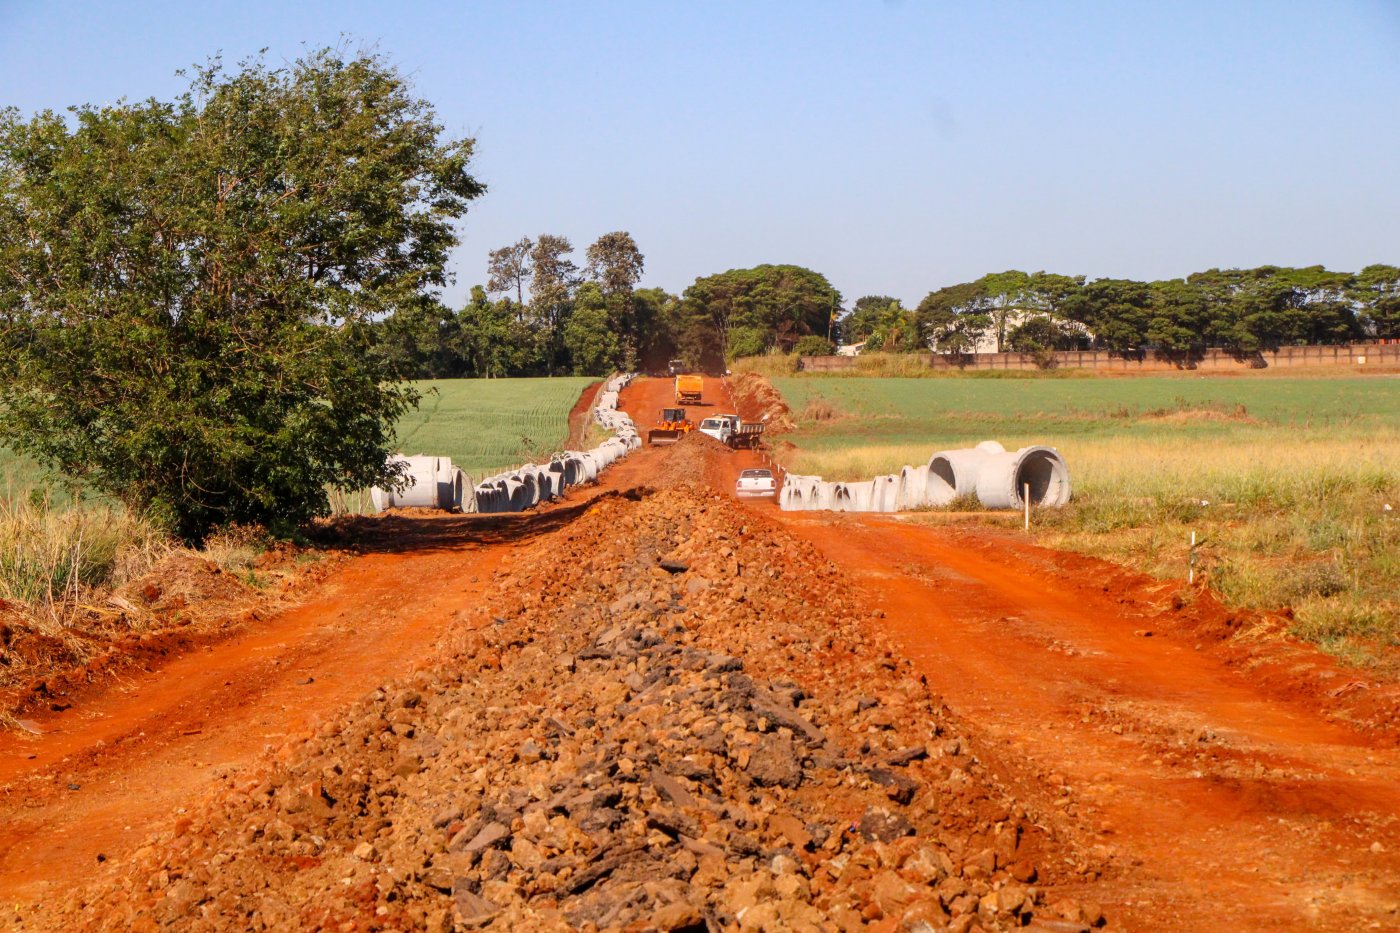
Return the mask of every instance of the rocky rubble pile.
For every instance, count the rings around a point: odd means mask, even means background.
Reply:
[[[467,614],[442,663],[371,693],[346,718],[287,744],[255,778],[232,779],[123,865],[108,864],[101,883],[20,924],[22,929],[242,930],[703,929],[1072,930],[1099,917],[1067,901],[1047,906],[1042,874],[1053,869],[1053,846],[973,759],[947,713],[879,639],[832,567],[758,517],[695,487],[684,487],[599,501],[574,523],[526,548],[516,570],[500,573],[497,598]]]

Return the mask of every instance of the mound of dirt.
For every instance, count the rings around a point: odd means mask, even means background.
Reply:
[[[855,929],[882,920],[889,929],[1013,929],[1057,915],[1064,930],[1103,922],[1097,910],[1066,902],[1047,909],[1043,882],[1072,871],[1067,855],[980,765],[950,714],[878,634],[870,615],[840,586],[838,569],[764,519],[693,485],[596,501],[573,522],[519,550],[490,604],[473,607],[440,664],[372,692],[338,721],[280,747],[254,776],[232,779],[123,864],[106,863],[98,882],[17,920],[20,929],[569,929]],[[703,474],[699,444],[676,445],[657,479]]]
[[[296,592],[320,577],[338,562],[333,554],[322,554],[317,562],[302,562],[300,550],[286,546],[272,549],[259,556],[241,577],[197,552],[174,549],[145,574],[113,591],[84,593],[76,605],[61,607],[62,617],[52,617],[49,611],[0,601],[0,720],[40,706],[62,709],[85,690],[120,671],[229,634],[245,624],[285,605]]]
[[[770,436],[791,431],[795,426],[789,407],[781,395],[764,376],[750,372],[742,372],[732,377],[730,381],[735,404],[746,421],[767,421],[766,435]]]

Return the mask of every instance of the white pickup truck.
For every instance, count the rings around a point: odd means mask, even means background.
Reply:
[[[776,495],[777,490],[776,481],[771,469],[761,469],[747,469],[742,471],[736,483],[736,496],[741,498],[760,497],[770,498]]]

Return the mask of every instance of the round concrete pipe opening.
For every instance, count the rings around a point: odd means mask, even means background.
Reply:
[[[1056,451],[1049,447],[1025,447],[1017,451],[991,455],[981,469],[977,483],[977,496],[983,506],[990,509],[1019,508],[1025,504],[1024,492],[1027,484],[1031,486],[1031,505],[1057,507],[1069,502],[1071,490],[1067,467]]]
[[[925,498],[929,505],[939,506],[948,505],[956,496],[957,478],[951,461],[944,455],[935,455],[930,462],[926,481]]]
[[[1023,495],[1029,485],[1030,502],[1032,506],[1056,507],[1063,506],[1069,501],[1071,491],[1067,466],[1057,452],[1049,448],[1036,447],[1026,449],[1020,459],[1015,478],[1015,489]]]
[[[445,475],[440,473],[437,485],[439,507],[449,511],[458,511],[462,509],[463,493],[463,473],[459,468],[449,467]]]
[[[835,511],[852,511],[850,492],[845,483],[834,483],[832,491],[832,503],[831,508]]]
[[[506,480],[506,495],[508,503],[506,511],[517,512],[522,511],[529,506],[530,491],[520,479],[513,477]]]

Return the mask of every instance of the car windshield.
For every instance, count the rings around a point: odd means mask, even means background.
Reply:
[[[701,427],[711,429],[719,428],[725,423],[717,419],[710,418],[703,421]]]
[[[742,470],[741,478],[772,478],[771,470],[763,469]]]

